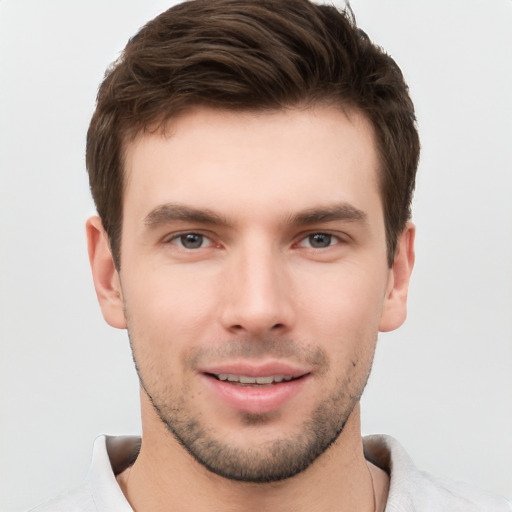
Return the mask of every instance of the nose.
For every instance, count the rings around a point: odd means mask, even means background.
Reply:
[[[257,337],[262,335],[277,334],[289,332],[294,323],[295,317],[292,299],[293,289],[286,265],[286,257],[277,250],[261,242],[256,242],[241,249],[230,257],[230,264],[226,270],[223,286],[225,294],[222,316],[223,327],[232,333]]]

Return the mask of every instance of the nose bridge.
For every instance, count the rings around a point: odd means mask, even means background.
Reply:
[[[287,278],[285,258],[276,246],[260,236],[249,237],[232,255],[233,260],[232,271],[229,277],[227,301],[224,318],[225,326],[232,330],[244,331],[251,334],[260,334],[278,329],[285,330],[291,326],[292,318],[292,309],[289,295],[291,291]]]

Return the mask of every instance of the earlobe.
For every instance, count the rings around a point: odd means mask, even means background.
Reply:
[[[395,259],[391,270],[390,281],[385,300],[382,314],[379,326],[379,331],[384,332],[391,331],[401,326],[405,321],[407,314],[407,300],[410,278],[415,258],[414,244],[415,232],[415,227],[412,222],[408,222],[405,228],[399,237],[397,244]]]
[[[107,235],[104,229],[100,218],[96,216],[89,218],[86,224],[86,228],[89,258],[97,297],[105,320],[111,326],[122,329],[126,328],[123,301],[119,275],[115,267],[110,248]]]

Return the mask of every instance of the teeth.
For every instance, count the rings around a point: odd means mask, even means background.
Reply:
[[[270,376],[266,377],[258,377],[255,379],[257,384],[270,384],[275,381],[274,377]]]
[[[238,382],[242,384],[257,384],[268,385],[274,383],[279,383],[284,381],[288,381],[292,380],[292,376],[276,375],[275,376],[257,377],[241,376],[229,374],[218,374],[217,378],[222,381],[234,382]]]

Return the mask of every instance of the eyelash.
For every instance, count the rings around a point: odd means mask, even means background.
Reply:
[[[193,251],[209,247],[215,244],[211,237],[200,232],[191,231],[174,234],[163,242],[176,245],[184,250]],[[326,231],[315,231],[302,235],[298,242],[294,246],[316,250],[327,249],[333,246],[344,242],[343,238],[339,235]],[[200,244],[196,247],[186,247],[183,242],[186,237],[195,237],[193,236],[200,238]],[[313,246],[312,241],[313,237],[328,237],[328,245],[315,247]],[[202,244],[207,241],[207,246]],[[310,243],[306,245],[309,240]]]
[[[210,237],[202,233],[193,231],[183,232],[172,235],[172,236],[164,241],[164,243],[172,243],[176,245],[182,249],[191,251],[208,247],[215,244]],[[201,239],[201,243],[206,241],[209,243],[204,247],[202,243],[199,247],[185,247],[183,243],[183,239],[187,237],[192,237],[195,236]]]
[[[300,247],[305,247],[309,249],[317,250],[326,249],[344,242],[343,238],[341,236],[328,231],[317,231],[308,233],[301,237],[296,245]],[[314,237],[321,237],[328,237],[328,245],[323,247],[313,247],[310,240]],[[307,245],[304,245],[307,241],[311,243]]]

